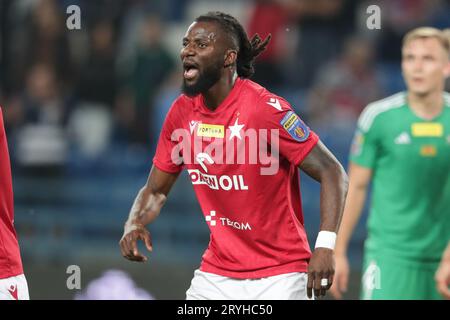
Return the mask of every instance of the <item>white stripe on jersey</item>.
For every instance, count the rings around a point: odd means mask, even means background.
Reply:
[[[395,94],[384,99],[368,104],[361,114],[358,121],[358,126],[363,132],[367,132],[370,128],[375,118],[380,114],[391,109],[401,107],[406,101],[406,92],[402,92]]]
[[[444,92],[443,97],[444,95],[444,101],[448,108],[449,106],[450,108],[450,93],[448,92]]]

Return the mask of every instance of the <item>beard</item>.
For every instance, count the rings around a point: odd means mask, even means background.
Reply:
[[[216,63],[206,67],[203,72],[199,70],[199,74],[197,80],[192,84],[188,84],[183,77],[182,92],[191,98],[201,93],[204,93],[210,89],[214,84],[218,82],[221,77],[221,73],[222,67],[220,63]]]

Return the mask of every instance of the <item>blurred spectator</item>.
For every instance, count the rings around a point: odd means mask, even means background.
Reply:
[[[404,34],[415,27],[425,25],[440,28],[450,27],[450,14],[448,1],[434,0],[406,0],[390,1],[384,0],[379,3],[381,8],[383,20],[382,23],[382,32],[380,33],[379,46],[377,51],[381,60],[388,63],[399,64],[401,59],[401,45]]]
[[[30,67],[38,63],[51,65],[54,70],[59,81],[62,81],[66,86],[72,79],[71,56],[68,43],[64,17],[55,0],[40,0],[35,2],[35,6],[23,18],[20,25],[15,21],[10,22],[18,29],[16,33],[17,37],[10,38],[13,49],[10,53],[11,68],[8,73],[13,86],[13,90],[18,91],[22,87],[26,75]]]
[[[154,300],[153,296],[145,290],[138,288],[132,278],[125,272],[118,270],[111,269],[106,271],[98,278],[91,281],[83,292],[75,295],[75,300]]]
[[[319,70],[318,75],[310,91],[308,106],[309,117],[310,121],[316,125],[326,126],[332,123],[355,123],[362,109],[369,103],[381,96],[381,89],[377,76],[374,61],[374,52],[372,44],[367,39],[354,36],[348,39],[345,43],[343,52],[339,57],[323,67]]]
[[[112,23],[108,21],[99,21],[93,28],[91,34],[90,51],[87,63],[81,69],[78,88],[78,97],[81,101],[102,104],[112,109],[115,96],[116,88],[115,57],[114,32]]]
[[[285,7],[277,0],[256,0],[249,20],[248,35],[250,39],[254,34],[258,34],[264,39],[270,34],[272,35],[271,42],[265,51],[257,58],[255,66],[255,73],[252,80],[266,87],[270,90],[283,86],[285,80],[280,65],[286,53],[286,40],[285,36],[288,19],[285,11]]]
[[[299,86],[303,88],[310,86],[316,74],[317,70],[335,56],[340,50],[342,40],[355,30],[355,9],[357,4],[357,0],[287,0],[282,2],[286,4],[287,10],[297,22],[298,26],[298,35],[299,39],[297,57],[297,67],[291,68],[294,82]]]
[[[69,121],[69,130],[77,151],[84,157],[84,160],[95,160],[105,152],[109,146],[113,124],[112,111],[117,90],[115,38],[114,27],[111,21],[106,19],[94,23],[91,30],[88,57],[86,63],[81,65],[81,69],[79,77],[76,98],[80,100]]]
[[[52,65],[41,63],[32,67],[26,79],[26,86],[24,92],[12,99],[5,110],[6,120],[15,140],[15,159],[21,167],[31,169],[37,169],[36,173],[56,173],[63,167],[67,159],[68,143],[65,128],[69,112],[69,107],[61,92],[55,70]]]
[[[149,136],[151,131],[150,124],[150,115],[153,107],[154,99],[158,91],[174,70],[175,63],[170,53],[162,43],[163,27],[158,17],[154,16],[148,16],[139,29],[139,37],[135,53],[127,63],[127,73],[122,75],[124,83],[117,101],[116,116],[120,126],[128,136],[128,139],[132,142],[137,142],[146,144],[150,143]]]

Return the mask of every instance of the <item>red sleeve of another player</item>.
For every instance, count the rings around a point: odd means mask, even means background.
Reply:
[[[277,146],[281,156],[285,157],[289,162],[297,166],[301,163],[317,143],[319,139],[318,135],[313,132],[293,110],[289,103],[282,98],[275,95],[268,94],[262,97],[257,107],[256,117],[260,128],[277,131],[279,137],[278,141],[270,141],[272,149]]]
[[[165,119],[159,138],[157,146],[155,155],[153,159],[153,164],[159,169],[166,172],[171,173],[177,173],[181,171],[183,163],[180,154],[178,150],[179,143],[174,132],[177,128],[176,123],[177,122],[174,110],[176,106],[175,102],[170,109]]]

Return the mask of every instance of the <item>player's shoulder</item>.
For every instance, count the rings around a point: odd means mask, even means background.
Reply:
[[[182,110],[186,108],[191,108],[195,103],[195,97],[190,97],[182,93],[174,100],[170,109],[173,110]]]
[[[266,88],[259,84],[250,80],[246,79],[245,82],[245,94],[248,100],[247,103],[251,106],[250,110],[255,113],[259,115],[269,114],[274,113],[281,112],[291,108],[290,104],[282,97],[270,91]]]
[[[358,127],[363,131],[368,131],[372,126],[375,120],[382,115],[384,116],[391,113],[392,111],[397,110],[402,107],[406,105],[406,92],[402,91],[380,100],[375,101],[367,105],[362,112],[358,120]]]
[[[259,84],[249,79],[241,79],[242,83],[243,91],[242,93],[246,96],[247,99],[252,100],[257,103],[263,96],[267,95],[269,91],[266,88]]]
[[[166,109],[165,120],[165,126],[178,127],[193,108],[194,103],[194,99],[187,96],[183,94],[179,94],[173,101],[170,107]]]
[[[443,94],[444,102],[446,106],[450,108],[450,94],[449,92],[445,92],[444,90]]]
[[[176,115],[182,115],[187,113],[185,112],[192,110],[195,104],[195,97],[190,97],[184,94],[180,94],[173,102],[170,108],[169,107],[168,116],[172,117]]]

